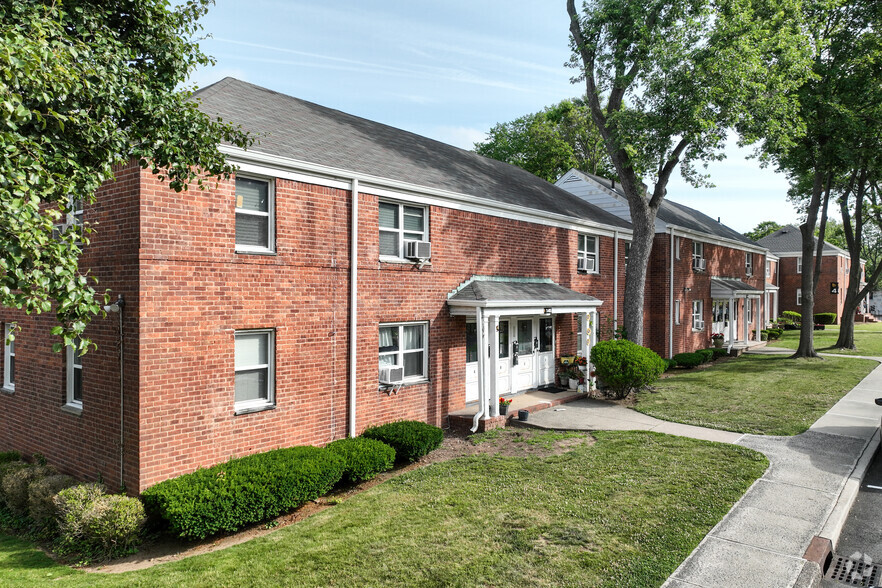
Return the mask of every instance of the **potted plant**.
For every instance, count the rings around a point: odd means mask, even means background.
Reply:
[[[577,366],[572,366],[568,372],[568,387],[573,390],[578,389],[579,381],[582,376],[581,372]]]
[[[503,416],[507,414],[508,409],[512,402],[513,399],[500,397],[499,400],[499,414]]]
[[[712,333],[712,340],[714,348],[722,348],[724,340],[724,333]]]
[[[584,378],[584,376],[587,372],[587,358],[583,356],[576,356],[573,361],[572,364],[578,368],[581,373],[579,378]]]

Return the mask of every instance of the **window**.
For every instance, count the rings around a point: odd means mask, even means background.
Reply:
[[[549,352],[553,351],[554,332],[553,331],[553,320],[550,318],[541,318],[539,321],[539,352]]]
[[[237,331],[235,335],[235,379],[234,408],[236,412],[250,412],[274,406],[274,331],[269,329],[259,330]]]
[[[630,255],[631,243],[630,241],[626,241],[624,244],[624,265],[626,272],[627,270]]]
[[[675,259],[679,260],[681,259],[681,255],[680,251],[681,247],[681,238],[679,237],[675,237]]]
[[[477,362],[477,324],[469,321],[466,325],[466,363],[472,363]],[[499,358],[504,359],[509,357],[509,322],[506,320],[501,320],[498,325],[499,339]],[[489,353],[489,343],[488,345],[488,355]]]
[[[692,262],[693,270],[698,271],[704,271],[706,268],[706,262],[704,256],[704,243],[695,241],[693,243]]]
[[[381,257],[404,258],[404,241],[428,241],[427,216],[427,208],[380,201],[379,206],[379,253]]]
[[[274,251],[274,218],[273,185],[269,180],[265,180],[246,177],[236,177],[235,184],[236,207],[235,211],[236,219],[236,251],[265,253]]]
[[[596,273],[599,271],[597,245],[597,238],[592,236],[583,235],[579,235],[579,240],[577,266],[578,270],[591,273]]]
[[[797,273],[800,274],[802,273],[802,258],[800,257],[798,258],[797,259]]]
[[[693,300],[692,307],[692,326],[693,330],[699,330],[699,331],[704,329],[703,312],[703,300]]]
[[[15,386],[15,340],[9,341],[10,335],[14,335],[15,323],[6,323],[4,331],[4,365],[3,388],[10,390],[14,390]]]
[[[796,299],[796,305],[798,306],[802,306],[802,295],[801,288],[797,288]]]
[[[82,358],[82,354],[79,350],[80,343],[80,339],[75,339],[74,345],[67,347],[67,367],[66,390],[66,405],[76,408],[82,408],[83,390],[83,379],[82,375],[83,369]]]
[[[765,275],[766,279],[771,278],[771,261],[767,260],[765,263]]]
[[[681,325],[681,305],[680,300],[676,300],[674,307],[674,320],[676,325]]]
[[[753,276],[753,253],[749,252],[746,252],[746,276]]]
[[[381,324],[379,330],[379,366],[397,365],[404,367],[404,380],[421,380],[427,378],[427,341],[428,323],[406,323],[404,324]],[[474,347],[473,360],[477,362],[477,338],[475,330]],[[468,346],[469,333],[467,329],[467,361],[469,357]]]
[[[501,320],[498,325],[499,333],[499,358],[501,359],[509,357],[510,350],[509,343],[509,321],[505,320]]]

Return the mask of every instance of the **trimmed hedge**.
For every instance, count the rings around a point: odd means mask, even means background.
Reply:
[[[247,525],[269,519],[296,508],[329,492],[342,477],[345,469],[344,458],[323,448],[304,446],[280,449],[235,459],[162,482],[146,490],[142,495],[147,512],[164,520],[172,533],[186,539],[201,539],[222,532],[234,532]]]
[[[28,498],[29,516],[39,527],[50,528],[54,526],[57,513],[57,509],[54,500],[55,496],[62,490],[76,485],[76,481],[72,476],[57,474],[32,481],[28,487]]]
[[[26,517],[29,513],[29,487],[32,483],[54,475],[58,473],[53,467],[40,465],[29,465],[6,473],[0,482],[4,502],[11,512],[18,516]]]
[[[597,375],[612,392],[617,397],[622,398],[632,391],[655,382],[665,370],[665,364],[661,357],[653,351],[624,339],[619,340],[600,341],[592,348],[590,361]]]
[[[767,329],[768,337],[770,341],[779,339],[783,333],[783,329]]]
[[[669,371],[677,365],[676,361],[672,359],[662,359],[665,363],[665,372]]]
[[[836,323],[837,317],[836,313],[817,313],[813,315],[815,324],[827,325],[831,325]]]
[[[362,433],[362,437],[380,441],[390,446],[395,450],[396,458],[400,461],[412,462],[440,447],[443,440],[443,432],[440,428],[418,421],[398,421],[383,425],[368,428]]]
[[[703,349],[695,351],[702,357],[702,363],[707,363],[713,361],[714,357],[714,351],[711,349]]]
[[[361,437],[337,440],[327,445],[327,450],[340,456],[345,462],[343,477],[344,481],[355,483],[372,479],[379,473],[390,470],[394,466],[396,453],[392,447],[379,440]]]
[[[712,353],[712,358],[714,361],[720,358],[728,355],[728,351],[725,347],[723,348],[711,348],[707,349]]]
[[[781,316],[795,323],[801,323],[802,317],[800,313],[793,311],[785,311],[781,313]]]
[[[703,363],[703,356],[698,353],[692,353],[689,352],[685,353],[681,353],[674,355],[672,359],[676,362],[678,366],[686,368],[693,368]]]

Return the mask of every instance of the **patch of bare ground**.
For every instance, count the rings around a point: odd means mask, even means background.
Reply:
[[[329,494],[271,521],[249,527],[236,533],[215,537],[199,542],[185,541],[165,536],[150,539],[141,545],[138,553],[116,560],[82,568],[85,572],[120,573],[137,570],[227,548],[268,534],[309,517],[389,479],[418,468],[460,457],[480,455],[498,455],[510,457],[543,457],[562,454],[580,445],[594,443],[593,438],[583,433],[552,432],[515,426],[491,431],[482,435],[469,436],[446,430],[442,446],[416,462],[381,474],[371,480],[351,487],[336,489]]]

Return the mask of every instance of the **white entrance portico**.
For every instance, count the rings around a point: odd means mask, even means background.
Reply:
[[[553,382],[556,356],[555,316],[563,314],[580,315],[579,325],[597,325],[597,308],[603,303],[598,299],[563,287],[546,278],[517,278],[486,276],[474,276],[448,295],[451,316],[466,316],[466,402],[478,400],[479,407],[475,418],[473,430],[477,428],[479,419],[498,416],[499,395],[507,393],[523,391]],[[596,339],[593,329],[585,328],[578,333],[578,351],[587,357]]]
[[[760,316],[760,301],[764,292],[739,280],[732,278],[711,277],[711,296],[713,300],[712,314],[713,318],[712,332],[723,333],[726,344],[729,351],[738,342],[746,343],[750,340],[751,330],[755,317]],[[756,329],[755,340],[760,341],[760,329]]]

